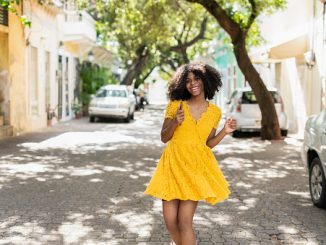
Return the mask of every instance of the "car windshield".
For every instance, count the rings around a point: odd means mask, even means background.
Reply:
[[[256,97],[252,91],[245,91],[247,92],[243,92],[242,99],[242,104],[257,104],[257,100]],[[279,93],[275,91],[270,91],[271,94],[274,100],[274,103],[281,103],[281,99]]]
[[[100,89],[96,95],[96,97],[123,97],[127,97],[126,91],[122,90],[106,89],[101,89],[101,91]]]

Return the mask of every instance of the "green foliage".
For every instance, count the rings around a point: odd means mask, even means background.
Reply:
[[[20,18],[21,23],[25,26],[27,27],[31,27],[32,22],[30,20],[29,21],[25,15],[22,15]]]
[[[287,0],[251,0],[254,4],[255,10],[248,0],[216,0],[227,13],[229,17],[237,23],[243,30],[249,27],[249,31],[246,39],[247,47],[253,46],[257,46],[263,42],[257,22],[257,16],[264,16],[272,14],[281,9],[285,8]],[[248,22],[252,16],[253,14],[255,21],[252,23]]]
[[[243,28],[247,26],[250,16],[254,12],[249,0],[216,0],[228,14],[229,18],[230,17]],[[255,7],[255,15],[258,16],[264,14],[271,14],[275,12],[280,9],[285,8],[287,0],[253,0]]]
[[[0,6],[1,6],[7,10],[15,14],[20,17],[21,22],[24,26],[29,27],[31,26],[31,21],[27,19],[28,18],[24,15],[20,16],[16,8],[16,6],[20,4],[21,1],[19,0],[0,0]]]
[[[99,67],[90,63],[86,62],[84,62],[81,67],[80,74],[80,78],[82,82],[81,95],[81,102],[83,106],[87,106],[89,104],[90,100],[90,95],[95,93],[101,86],[108,84],[115,84],[119,83],[119,81],[109,69],[104,67]]]
[[[276,11],[284,9],[286,6],[287,0],[215,0],[222,8],[233,21],[238,24],[243,31],[248,30],[246,37],[246,42],[247,48],[254,46],[257,46],[265,42],[265,41],[261,36],[260,30],[257,22],[261,16],[262,17],[275,13]],[[199,3],[204,1],[198,0],[186,0],[189,2],[194,2]],[[232,40],[228,39],[228,43]]]
[[[81,112],[82,108],[82,103],[79,102],[78,98],[75,98],[74,103],[73,101],[71,109],[75,112]]]
[[[88,1],[80,0],[80,6],[85,7],[93,12],[97,19],[98,40],[107,48],[118,56],[127,70],[140,54],[136,52],[142,47],[146,46],[149,52],[149,58],[139,78],[144,77],[154,66],[165,66],[166,69],[171,69],[167,64],[167,60],[171,61],[177,66],[184,62],[184,55],[176,51],[170,51],[172,47],[188,42],[198,35],[200,31],[201,24],[204,18],[208,17],[207,31],[204,39],[199,40],[185,50],[185,54],[190,61],[196,55],[206,52],[207,48],[202,44],[208,40],[213,39],[216,33],[217,25],[213,18],[202,8],[184,1],[172,0],[124,0],[96,1],[96,7],[92,6]]]

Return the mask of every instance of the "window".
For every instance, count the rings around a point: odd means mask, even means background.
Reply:
[[[50,52],[46,51],[45,54],[45,103],[47,109],[50,105]]]
[[[3,25],[8,26],[8,12],[5,8],[0,6],[0,25]]]
[[[256,104],[258,103],[256,97],[252,91],[246,91],[248,92],[243,92],[242,99],[242,104]],[[270,92],[274,100],[274,103],[281,103],[281,98],[279,94],[277,92],[273,91],[271,92]]]
[[[126,91],[122,90],[107,90],[107,96],[112,97],[127,97]]]
[[[125,90],[110,90],[102,89],[98,91],[96,95],[97,98],[108,97],[127,97],[127,94]]]

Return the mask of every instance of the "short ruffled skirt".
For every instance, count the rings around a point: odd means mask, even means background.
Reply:
[[[168,201],[175,199],[184,200],[191,200],[196,201],[203,200],[212,205],[227,199],[230,193],[229,189],[229,185],[220,169],[215,157],[210,148],[204,144],[184,144],[171,141],[167,146],[162,155],[155,171],[144,193]]]

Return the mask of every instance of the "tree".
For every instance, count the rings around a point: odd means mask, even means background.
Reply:
[[[118,80],[112,73],[109,69],[104,67],[100,67],[89,62],[84,61],[81,65],[80,70],[80,77],[81,81],[80,94],[79,98],[77,97],[78,101],[81,101],[83,109],[83,115],[87,115],[88,108],[92,93],[93,94],[95,94],[98,89],[103,86],[107,84],[117,84]]]
[[[229,34],[233,46],[234,52],[238,65],[242,72],[245,78],[249,83],[257,99],[262,115],[262,120],[261,139],[281,139],[281,134],[273,99],[263,82],[259,74],[253,65],[249,57],[246,44],[252,30],[257,30],[257,25],[256,20],[259,15],[267,13],[271,13],[285,6],[287,0],[227,0],[186,0],[189,2],[197,3],[203,6],[216,20],[223,29]]]
[[[111,1],[96,1],[96,10],[92,12],[98,22],[97,26],[99,38],[103,45],[118,55],[127,71],[122,83],[127,85],[132,83],[133,81],[146,78],[155,67],[159,66],[162,70],[167,71],[174,69],[183,63],[189,62],[196,54],[204,52],[207,48],[202,47],[202,43],[213,37],[213,31],[217,28],[214,19],[210,16],[205,18],[205,11],[199,6],[195,6],[185,2],[179,2],[175,0],[151,0],[125,1],[113,0]]]

